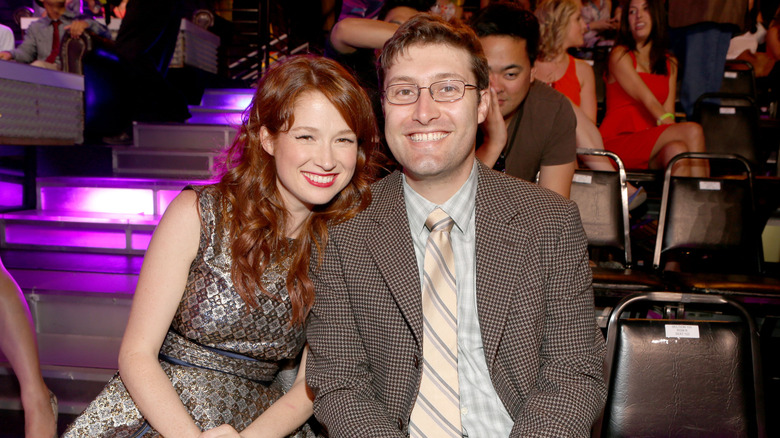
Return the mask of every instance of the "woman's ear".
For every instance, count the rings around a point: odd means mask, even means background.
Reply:
[[[274,150],[273,137],[268,129],[264,125],[260,129],[260,140],[262,148],[266,151],[269,155],[274,156]]]

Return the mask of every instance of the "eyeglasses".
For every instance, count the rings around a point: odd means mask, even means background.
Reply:
[[[465,94],[465,89],[476,89],[476,85],[467,84],[463,81],[459,80],[445,80],[432,83],[427,87],[419,87],[414,84],[397,84],[389,85],[384,91],[384,95],[389,103],[397,105],[406,105],[415,103],[419,98],[422,89],[428,89],[432,99],[437,102],[454,102],[463,98]]]

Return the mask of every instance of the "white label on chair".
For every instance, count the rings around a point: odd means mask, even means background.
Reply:
[[[739,73],[731,71],[727,71],[725,72],[724,73],[724,78],[731,79],[736,79]]]
[[[576,172],[573,176],[573,182],[576,183],[587,184],[591,184],[592,182],[592,175],[580,174],[576,174]]]
[[[666,337],[683,338],[699,338],[699,329],[698,325],[688,325],[667,324],[665,327],[665,333]]]
[[[700,181],[699,184],[699,189],[701,190],[720,191],[721,189],[721,182],[719,181]]]
[[[721,114],[732,115],[736,114],[736,108],[732,107],[720,107],[719,109],[719,113]]]

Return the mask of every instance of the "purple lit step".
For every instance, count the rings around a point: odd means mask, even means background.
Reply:
[[[129,297],[134,293],[138,280],[138,276],[134,274],[113,274],[86,272],[47,271],[19,269],[11,269],[10,272],[23,291],[27,293],[39,293],[64,295],[101,296],[108,294],[116,294]]]
[[[201,101],[201,106],[208,107],[243,110],[249,106],[254,95],[255,89],[206,89]]]
[[[230,126],[239,126],[242,122],[243,112],[199,112],[191,110],[192,117],[187,120],[187,124],[223,125]]]

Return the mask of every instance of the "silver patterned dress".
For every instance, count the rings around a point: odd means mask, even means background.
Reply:
[[[262,283],[271,296],[258,291],[256,295],[260,306],[250,310],[235,290],[230,275],[231,262],[230,241],[226,234],[220,235],[216,231],[221,215],[218,193],[213,186],[192,187],[198,194],[202,226],[198,252],[191,265],[185,291],[160,351],[160,363],[196,423],[203,431],[227,423],[240,431],[255,419],[288,389],[296,374],[295,364],[305,340],[303,327],[291,325],[291,305],[284,282],[292,259],[284,254],[263,274]],[[68,428],[62,437],[150,437],[159,436],[138,410],[117,372],[98,396]],[[312,436],[311,428],[307,424],[293,436]]]

